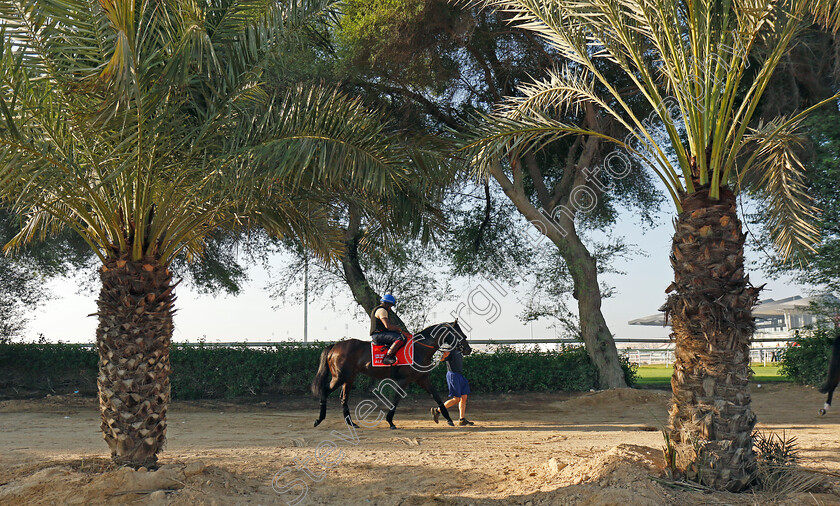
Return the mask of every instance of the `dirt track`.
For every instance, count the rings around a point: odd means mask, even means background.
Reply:
[[[636,390],[578,394],[539,394],[475,397],[468,415],[477,422],[474,428],[453,428],[432,423],[428,414],[429,402],[422,396],[409,397],[400,407],[395,421],[401,430],[389,431],[385,422],[375,429],[358,428],[356,441],[341,421],[337,398],[332,399],[326,422],[312,429],[318,402],[299,400],[261,406],[216,402],[174,403],[169,412],[168,446],[162,456],[163,471],[145,474],[112,469],[105,458],[107,449],[98,430],[98,413],[93,399],[56,398],[0,402],[0,504],[132,503],[137,504],[285,504],[306,487],[305,504],[647,504],[770,503],[771,497],[681,491],[661,486],[647,478],[662,468],[662,436],[658,429],[666,422],[668,394],[662,391]],[[824,398],[811,388],[777,384],[753,388],[754,410],[759,418],[759,428],[791,433],[798,438],[804,468],[840,474],[840,408],[823,418],[816,414]],[[827,481],[816,493],[774,498],[780,504],[840,504],[840,479],[820,474]],[[272,476],[286,468],[277,486],[299,483],[295,490],[280,497],[272,488]],[[323,461],[337,461],[327,471],[316,463],[316,446],[328,440],[319,450]],[[309,459],[310,477],[300,467]],[[344,433],[345,441],[331,431]]]

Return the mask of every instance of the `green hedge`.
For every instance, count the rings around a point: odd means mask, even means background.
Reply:
[[[257,395],[308,394],[324,344],[296,345],[280,345],[270,348],[223,347],[205,344],[195,346],[175,345],[171,351],[173,397],[184,399],[238,397]],[[514,391],[579,391],[597,388],[598,374],[583,348],[569,348],[558,351],[545,352],[536,350],[518,351],[508,347],[500,347],[492,353],[476,353],[464,359],[465,374],[475,393],[492,393]],[[22,397],[52,393],[63,394],[77,391],[81,394],[92,395],[96,393],[97,355],[94,350],[71,344],[18,344],[0,343],[0,393],[7,397]],[[432,382],[439,392],[446,393],[445,367],[441,365],[432,371]],[[355,386],[357,390],[370,390],[374,385],[372,379],[359,375]],[[625,359],[623,363],[628,383],[635,384],[635,371]]]
[[[71,393],[77,390],[84,394],[96,394],[97,387],[96,382],[98,357],[95,351],[71,344],[49,344],[45,343],[27,344],[0,342],[0,392],[8,396],[20,397],[41,393]]]
[[[318,344],[302,345],[281,345],[265,349],[238,347],[222,347],[209,345],[191,346],[176,346],[172,351],[170,359],[173,369],[171,380],[174,397],[188,399],[233,397],[264,394],[301,394],[309,392],[309,386],[318,366],[318,361],[324,345]]]
[[[801,332],[797,331],[795,346],[789,346],[784,349],[781,360],[780,374],[802,384],[817,386],[822,385],[826,378],[833,340],[838,332],[834,329],[823,327],[817,327]]]

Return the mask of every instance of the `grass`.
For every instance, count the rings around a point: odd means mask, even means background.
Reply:
[[[637,386],[642,387],[666,387],[670,386],[670,379],[673,372],[673,366],[655,365],[647,365],[645,366],[640,366],[637,371]],[[753,383],[782,382],[791,381],[787,378],[779,375],[779,365],[772,365],[764,366],[760,363],[756,363],[751,366],[754,372],[752,379]]]

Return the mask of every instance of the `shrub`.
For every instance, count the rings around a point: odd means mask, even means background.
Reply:
[[[185,399],[233,397],[262,394],[298,394],[308,392],[308,387],[318,366],[318,361],[324,344],[307,344],[279,345],[269,348],[225,347],[201,343],[197,346],[175,345],[170,356],[173,369],[171,380],[173,397]]]
[[[77,390],[83,394],[94,394],[97,390],[96,384],[98,357],[96,351],[76,344],[28,343],[7,343],[0,343],[0,391],[24,396],[36,393],[69,393]]]
[[[297,395],[309,393],[309,386],[317,369],[324,343],[278,345],[268,348],[229,347],[200,343],[196,345],[173,345],[170,357],[173,369],[171,380],[173,398],[185,399],[238,397],[264,394]],[[598,387],[598,373],[583,347],[565,348],[559,351],[519,350],[501,345],[493,353],[476,353],[464,359],[465,373],[475,393],[493,393],[513,391],[584,391]],[[20,344],[0,343],[0,390],[7,396],[22,397],[46,393],[61,394],[77,391],[87,395],[95,395],[98,357],[95,350],[76,344]],[[432,383],[439,393],[446,394],[445,367],[441,364],[431,372]],[[357,390],[369,390],[376,385],[369,377],[358,375],[355,385]],[[628,384],[635,383],[635,370],[625,358],[623,364]],[[414,385],[410,391],[421,392]]]
[[[786,347],[783,351],[781,361],[780,374],[802,384],[818,386],[822,384],[826,377],[833,340],[837,334],[836,330],[825,327],[814,327],[801,332],[797,331],[795,345]]]

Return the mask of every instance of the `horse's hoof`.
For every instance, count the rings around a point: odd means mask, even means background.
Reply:
[[[351,422],[351,426],[354,428],[360,428],[360,426],[353,422]]]
[[[321,422],[323,420],[315,420],[313,427],[317,427]]]
[[[454,426],[455,425],[453,421],[451,420],[447,420],[447,424],[450,426]]]
[[[822,417],[823,416],[826,414],[826,410],[821,408],[819,411],[819,413]]]
[[[391,425],[390,428],[390,430],[395,430],[398,428],[394,425]]]

